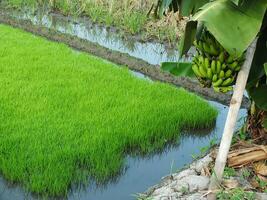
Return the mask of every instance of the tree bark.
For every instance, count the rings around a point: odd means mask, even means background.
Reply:
[[[215,163],[214,171],[211,177],[209,188],[211,192],[208,196],[208,200],[212,200],[216,199],[216,195],[212,191],[217,189],[222,180],[224,170],[227,160],[227,156],[229,152],[230,147],[238,115],[242,100],[246,85],[251,66],[256,48],[257,37],[252,43],[247,50],[246,55],[246,59],[239,73],[237,78],[236,85],[230,104],[229,110],[226,121],[223,134],[220,145],[218,154]]]

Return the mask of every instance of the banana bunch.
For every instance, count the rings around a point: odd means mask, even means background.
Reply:
[[[213,87],[216,92],[221,92],[226,93],[232,90],[235,83],[236,77],[238,72],[240,71],[243,60],[243,55],[239,58],[234,58],[230,55],[226,51],[211,34],[206,31],[198,41],[196,40],[194,41],[194,45],[197,49],[197,53],[194,58],[193,61],[192,69],[203,87]]]

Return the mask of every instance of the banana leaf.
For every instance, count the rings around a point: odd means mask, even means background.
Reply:
[[[172,1],[176,1],[174,0],[157,0],[159,1],[159,5],[158,16],[161,18],[163,15],[166,9],[168,9],[172,2]]]
[[[239,5],[244,1],[242,0],[231,0],[234,4]]]
[[[251,91],[250,90],[250,95],[255,102],[257,106],[258,107],[263,110],[267,111],[267,86],[266,84],[264,85],[260,85],[259,87],[255,88]]]
[[[231,1],[227,0],[217,0],[207,4],[200,8],[199,12],[194,15],[192,19],[194,21],[202,21],[207,28],[215,37],[219,42],[231,55],[236,56],[240,56],[244,52],[254,39],[258,33],[261,27],[262,22],[267,6],[267,0],[258,0],[252,1],[247,0],[238,6]]]
[[[186,24],[185,31],[185,32],[180,43],[179,48],[179,55],[180,57],[186,53],[190,48],[195,38],[197,30],[197,22],[195,21],[190,21]]]
[[[177,8],[179,8],[179,13],[183,16],[188,16],[195,13],[199,8],[210,1],[211,0],[158,0],[159,5],[158,14],[159,17],[162,17],[165,11],[165,10],[169,8],[175,12],[177,11]]]
[[[261,34],[258,39],[256,49],[251,67],[251,68],[248,80],[247,89],[252,87],[253,88],[262,77],[265,76],[264,65],[267,61],[267,45],[266,47],[267,39],[267,29],[265,29],[265,31],[261,33]]]
[[[197,10],[204,5],[210,1],[211,0],[182,0],[180,4],[179,10],[181,15],[184,16],[190,16],[188,15],[192,14],[196,13]]]
[[[195,77],[194,73],[192,69],[192,63],[188,62],[165,62],[161,63],[161,69],[164,71],[166,71],[176,76],[193,77]]]

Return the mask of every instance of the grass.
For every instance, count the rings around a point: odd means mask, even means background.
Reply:
[[[125,155],[131,153],[148,153],[164,147],[168,141],[178,139],[182,128],[200,128],[212,126],[218,112],[205,101],[195,95],[163,83],[153,82],[137,78],[124,67],[120,67],[99,58],[75,51],[63,44],[52,42],[25,32],[0,24],[0,146],[0,170],[3,176],[13,182],[20,182],[28,189],[33,192],[52,195],[65,195],[72,183],[85,183],[90,177],[99,182],[104,181],[117,174],[123,168]]]
[[[223,190],[222,190],[217,193],[216,196],[218,200],[249,200],[255,200],[256,198],[256,196],[254,192],[250,192],[246,191],[242,188],[235,188],[227,191]]]
[[[123,0],[125,1],[117,0],[43,0],[3,0],[3,3],[14,8],[21,8],[25,6],[36,7],[48,4],[51,9],[58,11],[66,15],[78,16],[83,15],[89,16],[92,21],[99,23],[103,23],[107,26],[114,26],[127,33],[132,35],[141,34],[142,38],[145,40],[152,38],[167,42],[174,46],[180,37],[184,29],[185,21],[179,22],[175,14],[169,14],[161,19],[155,19],[152,12],[150,16],[147,15],[153,4],[156,4],[157,0]]]

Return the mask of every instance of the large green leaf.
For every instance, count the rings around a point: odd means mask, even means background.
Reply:
[[[267,40],[267,29],[265,29],[260,35],[258,40],[257,43],[256,49],[253,60],[249,76],[248,81],[248,87],[253,87],[259,80],[261,78],[264,76],[265,76],[264,65],[267,61],[267,48],[266,44]]]
[[[210,1],[211,0],[158,0],[159,5],[158,12],[158,16],[161,17],[162,17],[166,9],[170,8],[172,10],[177,11],[178,6],[179,7],[179,11],[182,16],[189,16],[190,14],[194,14],[199,8]]]
[[[216,0],[203,6],[193,17],[191,20],[202,21],[207,28],[214,36],[225,49],[232,55],[240,56],[244,52],[254,39],[258,33],[260,29],[262,22],[263,17],[265,13],[267,5],[267,0],[247,0],[243,2],[240,6],[235,5],[232,1],[226,0]]]
[[[161,69],[165,71],[169,72],[174,75],[177,76],[184,76],[193,77],[195,76],[192,70],[192,63],[186,62],[163,62],[161,65]]]
[[[190,14],[194,14],[198,9],[210,1],[208,0],[182,0],[180,4],[179,11],[180,9],[180,14],[184,16],[189,16]]]
[[[267,75],[267,63],[265,63],[264,67],[266,75]]]
[[[234,4],[239,5],[244,1],[242,0],[231,0]]]
[[[252,98],[255,102],[258,107],[263,110],[267,111],[267,85],[261,85],[258,87],[253,89],[250,93],[250,94]]]
[[[159,17],[162,17],[166,9],[168,9],[170,5],[172,2],[172,1],[176,1],[174,0],[159,0],[159,8],[158,13]]]
[[[190,48],[191,47],[196,35],[197,29],[197,21],[190,21],[186,24],[185,31],[185,32],[179,46],[179,53],[180,57],[186,53]]]

